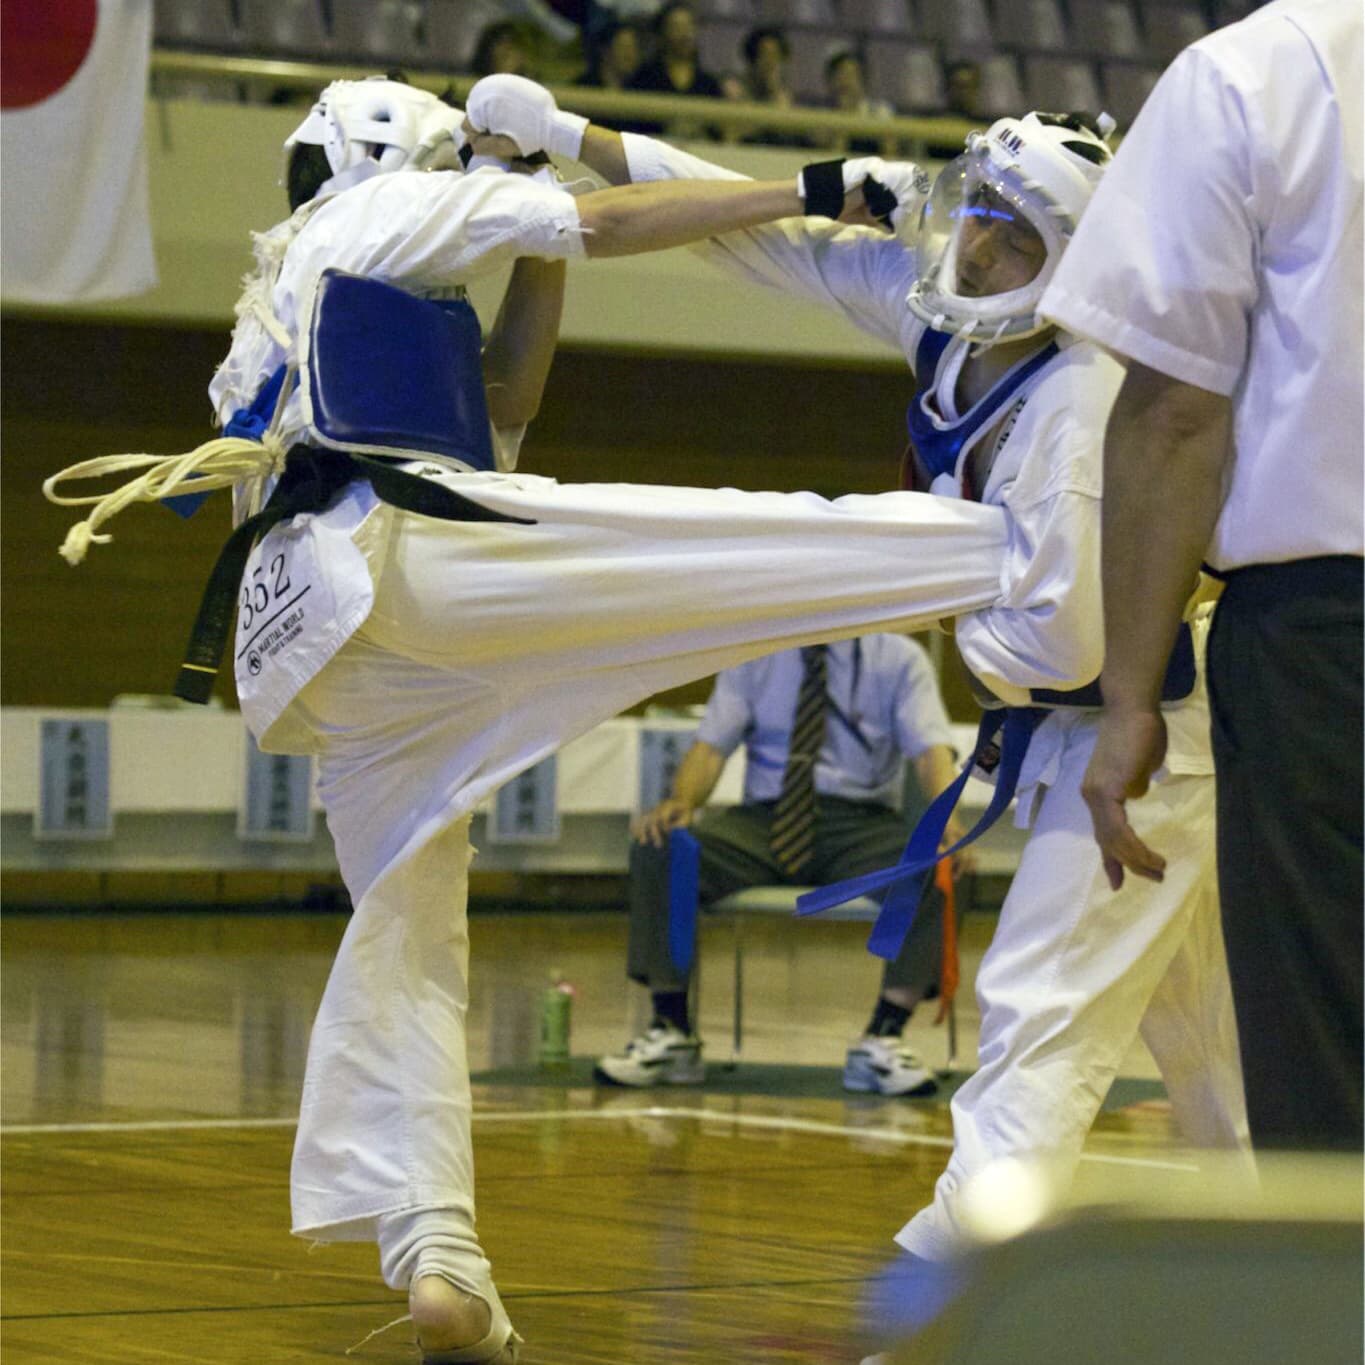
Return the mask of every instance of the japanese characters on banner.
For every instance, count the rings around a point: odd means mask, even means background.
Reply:
[[[275,842],[308,842],[314,836],[314,813],[311,803],[313,784],[313,758],[303,755],[264,754],[259,749],[248,731],[245,735],[245,750],[243,796],[239,807],[237,834],[241,840]]]
[[[112,836],[113,822],[110,794],[109,722],[103,719],[49,717],[40,722],[40,796],[35,821],[35,838],[54,840],[81,840],[106,839]]]
[[[558,842],[561,828],[557,789],[558,783],[557,757],[553,754],[506,783],[496,794],[484,836],[493,844],[548,844]]]

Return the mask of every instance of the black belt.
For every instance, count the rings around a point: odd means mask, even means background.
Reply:
[[[301,513],[322,511],[346,485],[358,479],[368,480],[381,501],[405,511],[449,521],[535,524],[533,520],[496,513],[456,493],[447,486],[400,469],[396,465],[369,456],[298,445],[288,451],[284,472],[263,509],[236,527],[224,545],[210,574],[173,691],[177,697],[203,705],[210,697],[232,623],[238,588],[248,558],[258,539],[279,522]]]

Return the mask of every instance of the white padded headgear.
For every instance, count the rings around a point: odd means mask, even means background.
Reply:
[[[969,334],[978,343],[1030,335],[1045,326],[1035,311],[1061,255],[1113,154],[1106,141],[1115,126],[1108,114],[1099,116],[1096,133],[1076,116],[1032,112],[1021,118],[998,119],[987,131],[969,134],[965,151],[940,173],[922,214],[920,231],[921,271],[906,300],[912,312],[938,330]],[[959,291],[957,261],[963,224],[973,213],[972,204],[985,188],[1041,237],[1047,256],[1039,272],[1024,285],[1007,293],[970,297]]]
[[[460,127],[464,113],[428,92],[381,76],[360,80],[333,81],[322,92],[306,119],[285,141],[286,152],[299,142],[322,146],[335,177],[373,160],[380,172],[408,169],[461,169],[457,153],[465,140]]]

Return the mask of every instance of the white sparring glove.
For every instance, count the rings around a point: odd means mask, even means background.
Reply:
[[[477,131],[512,138],[524,157],[540,151],[578,160],[588,119],[559,109],[551,92],[530,79],[511,74],[496,74],[485,77],[476,83],[468,96],[466,111],[471,124]]]
[[[932,185],[928,173],[914,162],[886,161],[876,156],[808,164],[798,175],[797,187],[807,214],[837,219],[842,211],[845,195],[860,187],[869,211],[907,245],[913,244],[918,228],[920,213]]]
[[[466,141],[461,126],[465,112],[457,107],[440,102],[420,118],[417,129],[417,140],[405,164],[404,169],[423,170],[463,170],[463,164],[460,153]]]

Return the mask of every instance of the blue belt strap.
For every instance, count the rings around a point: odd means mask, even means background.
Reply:
[[[983,715],[972,754],[958,779],[932,802],[919,821],[898,864],[803,894],[796,903],[799,916],[818,913],[863,895],[889,887],[868,942],[869,952],[890,961],[898,955],[910,928],[926,880],[937,862],[975,841],[993,825],[1013,798],[1025,755],[1034,730],[1048,712],[1040,708],[1010,707],[990,709]],[[963,838],[942,853],[938,852],[946,826],[976,765],[997,770],[993,797],[979,820]]]
[[[700,843],[687,829],[675,829],[669,834],[668,853],[668,917],[670,958],[679,973],[687,973],[691,967],[695,948],[699,897]]]

